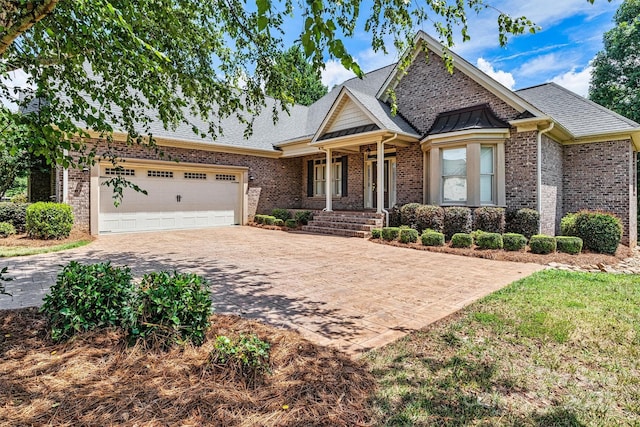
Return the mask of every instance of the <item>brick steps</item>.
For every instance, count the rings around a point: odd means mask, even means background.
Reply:
[[[368,212],[319,212],[314,215],[313,220],[307,225],[302,227],[300,230],[313,233],[336,235],[341,236],[366,238],[370,236],[372,228],[379,228],[383,226],[384,216],[376,213]]]

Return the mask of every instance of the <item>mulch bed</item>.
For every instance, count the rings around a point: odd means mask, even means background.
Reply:
[[[166,352],[146,350],[138,346],[128,347],[123,343],[123,332],[116,330],[100,331],[81,335],[64,344],[54,344],[46,337],[46,319],[34,308],[0,311],[0,425],[88,425],[163,426],[167,425],[264,426],[350,426],[369,425],[367,401],[375,387],[375,381],[362,362],[353,360],[339,351],[310,343],[292,331],[282,330],[235,316],[212,315],[212,326],[202,347],[175,348]],[[271,344],[271,372],[258,382],[249,382],[227,368],[213,365],[207,360],[216,336],[254,333]]]
[[[71,243],[83,240],[87,240],[91,241],[95,239],[95,237],[83,231],[73,229],[67,238],[58,240],[54,239],[49,240],[31,239],[25,234],[17,234],[0,239],[0,247],[31,247],[35,248],[56,246],[62,244]]]
[[[382,239],[375,239],[371,238],[370,241],[376,243],[399,247],[405,247],[420,250],[481,258],[504,261],[531,263],[546,265],[550,263],[556,263],[579,266],[614,265],[626,258],[632,256],[632,251],[626,246],[620,245],[615,255],[609,255],[596,253],[592,253],[587,251],[577,255],[572,255],[558,252],[546,255],[534,254],[528,251],[515,251],[475,249],[476,248],[453,248],[447,245],[439,247],[431,246],[424,246],[420,242],[404,244],[398,241],[386,241]]]

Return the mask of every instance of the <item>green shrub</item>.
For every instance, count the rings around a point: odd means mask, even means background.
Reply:
[[[410,228],[401,228],[399,234],[399,238],[400,242],[405,243],[413,243],[417,242],[419,235],[418,231],[414,229]]]
[[[472,247],[473,243],[473,237],[471,234],[463,233],[457,233],[452,236],[451,241],[451,246],[454,248],[468,248]]]
[[[11,223],[7,222],[0,222],[0,238],[5,238],[11,235],[12,235],[16,234],[16,230],[15,228]]]
[[[567,213],[561,220],[560,226],[561,236],[577,236],[576,221],[577,214],[573,213]]]
[[[294,217],[298,224],[307,225],[309,221],[313,219],[313,213],[310,211],[306,210],[304,211],[300,211],[296,212]]]
[[[264,223],[264,219],[265,215],[257,214],[255,216],[254,214],[253,222],[257,224],[262,224]]]
[[[259,375],[269,372],[270,344],[262,340],[257,335],[253,334],[248,336],[240,335],[238,339],[233,340],[226,336],[218,336],[209,357],[209,362],[215,365],[223,365],[242,375],[250,379],[254,379]]]
[[[401,225],[405,225],[412,228],[417,229],[417,216],[416,211],[421,205],[418,203],[409,203],[404,205],[400,209],[401,221]]]
[[[573,236],[557,236],[556,238],[557,248],[558,252],[568,253],[574,255],[580,254],[583,246],[583,242],[581,238]]]
[[[274,216],[266,215],[263,218],[263,223],[266,225],[275,225],[276,218]]]
[[[70,206],[66,204],[49,202],[38,202],[28,206],[26,213],[26,230],[29,237],[39,239],[60,239],[68,237],[72,229],[74,219],[72,211]]]
[[[442,233],[444,225],[444,210],[442,207],[430,205],[420,205],[415,209],[416,223],[416,228],[419,232],[423,232],[426,229],[431,229]]]
[[[503,248],[508,251],[519,251],[525,248],[527,244],[527,239],[524,235],[516,233],[507,233],[503,235]]]
[[[612,214],[603,212],[591,211],[581,211],[576,214],[575,223],[576,236],[582,238],[584,248],[593,252],[609,254],[615,254],[622,236],[622,224],[619,218]]]
[[[531,252],[535,254],[548,254],[556,251],[556,240],[554,237],[545,235],[534,235],[529,239],[529,244]]]
[[[386,227],[382,228],[381,236],[384,240],[389,241],[395,240],[397,239],[399,235],[400,229],[399,227]]]
[[[27,204],[28,202],[28,198],[27,194],[23,193],[19,193],[11,197],[10,202],[16,204]]]
[[[284,223],[285,227],[295,229],[293,228],[297,228],[298,224],[296,220],[294,219],[287,219]]]
[[[284,221],[282,219],[278,218],[276,218],[274,222],[274,225],[277,226],[282,226],[284,225]]]
[[[17,232],[22,233],[25,231],[26,223],[26,210],[29,205],[25,203],[14,203],[2,202],[0,205],[0,222],[7,222],[12,224],[15,228]]]
[[[445,243],[445,235],[439,232],[430,230],[431,231],[426,231],[422,234],[421,239],[422,245],[427,246],[443,246]]]
[[[380,239],[382,235],[382,229],[372,229],[371,232],[371,237],[375,239]]]
[[[540,215],[536,210],[525,208],[516,211],[510,210],[507,212],[506,219],[506,232],[521,234],[528,238],[538,233],[540,221]]]
[[[505,230],[505,209],[498,207],[479,207],[474,210],[473,215],[473,229],[478,230],[482,230],[491,233],[503,234]]]
[[[398,205],[394,205],[390,210],[389,208],[389,226],[394,227],[398,227],[403,224],[402,223],[401,213],[401,209]]]
[[[471,210],[466,207],[446,207],[444,210],[444,225],[443,232],[448,241],[455,233],[470,233],[472,229],[472,219]]]
[[[497,233],[491,233],[485,232],[480,234],[479,234],[477,239],[476,244],[479,249],[503,249],[503,242],[502,235]]]
[[[131,330],[132,337],[146,342],[159,344],[163,347],[167,347],[175,343],[182,344],[189,341],[196,345],[201,345],[204,341],[206,332],[210,325],[209,320],[212,305],[207,282],[204,278],[195,274],[185,273],[172,272],[156,272],[144,275],[140,284],[137,301],[135,306],[137,316],[136,323]]]
[[[286,209],[281,208],[277,208],[272,210],[271,215],[272,216],[278,219],[280,219],[284,222],[292,217],[290,212]]]
[[[113,267],[109,262],[86,265],[73,261],[64,267],[57,277],[56,282],[45,297],[41,310],[48,318],[51,331],[51,338],[55,341],[68,338],[76,333],[103,327],[119,326],[127,329],[133,324],[134,316],[132,305],[134,298],[134,291],[130,269],[126,267]]]

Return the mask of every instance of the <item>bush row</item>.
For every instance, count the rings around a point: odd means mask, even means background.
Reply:
[[[481,207],[473,210],[467,207],[442,207],[430,205],[423,205],[416,203],[411,203],[394,207],[390,212],[390,226],[397,226],[403,225],[416,229],[420,233],[427,229],[444,233],[447,240],[451,239],[455,233],[469,233],[473,230],[483,230],[487,232],[502,234],[506,231],[523,235],[528,238],[538,231],[540,217],[536,210],[522,209],[514,211],[507,211],[503,208],[495,207]]]
[[[313,215],[311,211],[300,211],[296,212],[293,218],[290,211],[286,209],[277,208],[272,211],[271,215],[266,215],[258,214],[254,215],[253,221],[258,224],[272,225],[279,226],[284,226],[288,228],[296,228],[300,225],[307,225],[310,220],[312,219]]]
[[[560,236],[556,237],[543,235],[533,235],[529,241],[524,235],[517,233],[507,233],[503,234],[480,231],[476,231],[472,233],[455,233],[452,237],[450,242],[451,248],[470,248],[475,244],[478,249],[503,249],[509,251],[520,251],[526,248],[528,242],[532,254],[547,254],[557,251],[572,254],[580,254],[583,247],[583,241],[579,237],[567,236]],[[418,240],[418,231],[404,226],[399,227],[388,227],[372,230],[372,238],[377,239],[381,238],[388,241],[398,240],[403,243],[412,243]],[[425,229],[420,238],[423,246],[444,246],[446,239],[445,234],[431,229]]]

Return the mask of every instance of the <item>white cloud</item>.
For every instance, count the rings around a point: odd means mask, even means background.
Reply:
[[[0,84],[6,85],[9,88],[14,89],[12,88],[24,89],[31,86],[27,84],[28,76],[25,72],[20,69],[10,72],[5,75],[0,76]],[[4,106],[14,111],[18,109],[16,102],[19,95],[12,95],[10,99],[0,96],[0,103]],[[10,91],[13,93],[13,90]]]
[[[325,63],[325,67],[321,74],[321,80],[323,84],[327,86],[330,90],[337,84],[339,84],[355,76],[354,73],[344,68],[339,61],[331,60]]]
[[[587,65],[583,70],[578,72],[575,68],[563,74],[553,77],[551,81],[584,97],[587,97],[593,67]]]
[[[572,63],[576,61],[572,54],[568,56],[565,51],[561,59],[556,52],[554,53],[538,56],[526,62],[519,67],[516,74],[529,77],[534,76],[547,75],[552,72],[560,71],[566,68],[568,63]]]
[[[490,62],[481,57],[477,59],[477,67],[482,71],[509,89],[513,89],[515,85],[515,79],[511,73],[500,70],[496,70]]]

